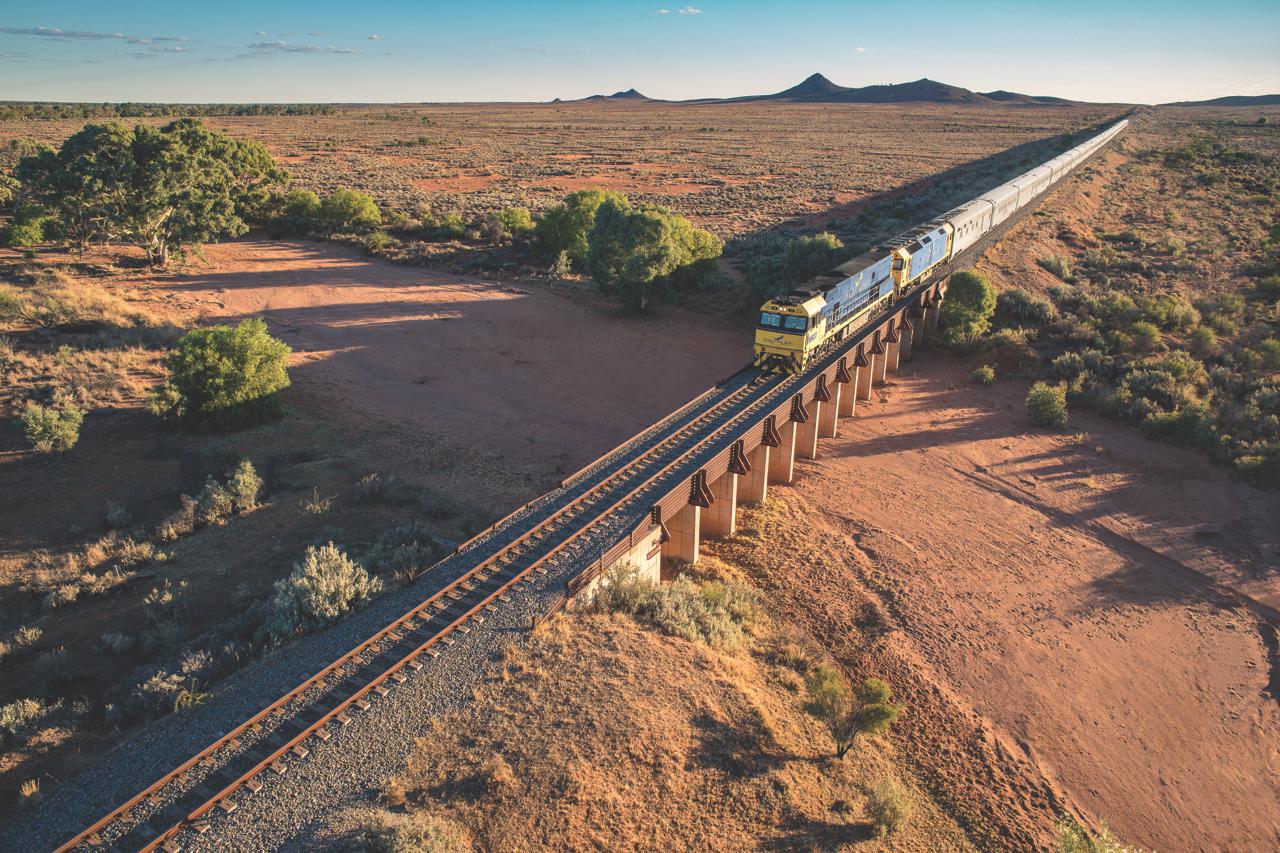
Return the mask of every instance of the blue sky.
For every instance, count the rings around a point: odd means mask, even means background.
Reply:
[[[95,101],[299,101],[322,102],[529,100],[571,98],[635,87],[651,97],[682,98],[755,94],[781,90],[818,70],[842,85],[900,82],[928,77],[982,91],[999,88],[1089,100],[1149,102],[1280,92],[1280,3],[1246,0],[1139,2],[984,2],[922,4],[695,0],[694,5],[657,2],[327,2],[77,2],[0,0],[0,99]]]

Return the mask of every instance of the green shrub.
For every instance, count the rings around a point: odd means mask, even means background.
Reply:
[[[1266,298],[1273,299],[1280,298],[1280,274],[1266,276],[1257,282],[1257,287],[1259,294]]]
[[[377,257],[383,254],[389,249],[398,246],[399,242],[384,231],[379,230],[369,234],[363,239],[362,244],[366,253],[371,256]]]
[[[43,453],[66,452],[78,442],[80,429],[85,415],[85,410],[73,402],[69,395],[57,394],[48,406],[27,400],[22,416],[25,434],[35,450]]]
[[[433,565],[442,554],[428,530],[416,523],[412,522],[383,531],[364,556],[364,563],[373,571],[380,574],[391,573],[406,581]]]
[[[773,242],[766,244],[777,251],[755,257],[746,266],[745,281],[759,296],[768,298],[786,291],[831,269],[848,256],[845,246],[835,235],[828,232],[794,238],[781,243]]]
[[[1162,336],[1158,328],[1150,322],[1140,321],[1133,324],[1130,328],[1130,334],[1132,345],[1138,352],[1145,353],[1153,352],[1161,346]]]
[[[318,195],[311,190],[298,188],[293,190],[285,197],[283,205],[283,216],[288,226],[294,231],[303,232],[318,227],[321,201]]]
[[[234,503],[235,510],[241,514],[251,512],[257,508],[263,482],[250,460],[245,459],[240,462],[228,484],[228,488]]]
[[[1143,427],[1149,434],[1162,440],[1177,444],[1205,449],[1213,448],[1220,444],[1220,439],[1212,412],[1204,404],[1188,404],[1170,412],[1159,411],[1150,413],[1143,422]]]
[[[199,523],[207,525],[223,525],[233,512],[235,507],[235,498],[230,489],[210,476],[206,482],[202,490],[196,499],[196,519]]]
[[[535,226],[535,232],[540,245],[545,253],[554,258],[564,251],[575,268],[580,268],[585,263],[589,248],[587,236],[594,226],[598,209],[606,201],[611,201],[620,209],[630,209],[630,203],[626,196],[620,193],[596,189],[576,191],[565,197],[562,203],[548,210]]]
[[[1012,289],[998,294],[996,309],[996,317],[1002,321],[1011,325],[1028,324],[1040,325],[1056,319],[1057,311],[1049,300],[1042,296],[1019,289]]]
[[[276,582],[271,612],[265,627],[270,636],[281,640],[309,632],[343,617],[378,594],[382,588],[381,580],[371,577],[363,567],[331,542],[322,546],[308,546],[302,562],[296,563],[289,577]]]
[[[952,275],[940,313],[940,319],[944,326],[947,339],[955,343],[970,343],[976,337],[986,333],[990,329],[991,319],[996,309],[997,297],[995,289],[980,272],[962,271]]]
[[[1186,329],[1200,322],[1200,313],[1184,298],[1175,294],[1158,294],[1153,296],[1143,296],[1138,301],[1138,309],[1145,320],[1167,330]]]
[[[982,385],[989,385],[993,383],[996,377],[994,368],[989,365],[984,365],[972,371],[971,378],[974,383]]]
[[[1280,371],[1280,340],[1273,338],[1266,338],[1259,343],[1258,348],[1264,369],[1268,371]]]
[[[1068,414],[1065,388],[1060,385],[1050,385],[1044,382],[1038,381],[1032,385],[1026,397],[1025,404],[1032,421],[1037,425],[1052,428],[1063,428],[1068,423]]]
[[[45,240],[46,225],[49,221],[49,217],[41,210],[33,206],[23,206],[15,216],[5,232],[4,243],[11,248],[21,248],[35,245]]]
[[[910,791],[894,778],[885,778],[867,790],[867,816],[871,821],[878,836],[885,837],[899,830],[910,817],[914,809],[914,799]]]
[[[1037,259],[1037,264],[1048,271],[1065,281],[1070,281],[1072,277],[1071,261],[1068,257],[1060,255],[1054,255]]]
[[[744,641],[746,628],[756,619],[758,596],[751,588],[739,584],[714,581],[696,582],[684,575],[669,584],[657,585],[639,578],[633,567],[623,566],[608,573],[596,593],[592,606],[599,611],[626,613],[666,634],[722,648],[735,648]]]
[[[156,413],[192,426],[214,429],[229,429],[260,423],[280,413],[276,393],[290,385],[287,369],[291,348],[268,333],[265,320],[250,317],[234,327],[223,325],[189,331],[179,340],[176,348],[165,360],[171,376],[153,398],[151,407]]]
[[[891,690],[886,682],[875,678],[868,678],[855,688],[851,688],[841,673],[832,667],[820,666],[811,671],[806,683],[809,700],[805,709],[826,725],[833,740],[836,757],[843,759],[858,737],[887,731],[901,714],[902,708],[891,703]]]
[[[338,189],[321,201],[316,216],[319,223],[329,230],[342,232],[351,231],[359,232],[371,230],[381,224],[382,219],[381,212],[371,196],[360,191],[348,189]]]
[[[495,217],[510,234],[515,235],[527,233],[534,230],[535,225],[528,207],[509,207],[497,213]]]
[[[1220,352],[1218,335],[1213,329],[1206,326],[1197,326],[1190,335],[1190,345],[1193,353],[1202,358],[1210,358],[1215,356]]]

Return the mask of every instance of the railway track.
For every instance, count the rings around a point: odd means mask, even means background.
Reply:
[[[515,511],[461,545],[455,553],[426,571],[460,573],[439,590],[56,849],[107,849],[123,851],[177,850],[180,832],[205,832],[213,815],[235,811],[238,799],[260,790],[262,773],[287,773],[289,760],[307,758],[310,739],[328,740],[335,726],[347,726],[355,716],[422,667],[421,656],[433,656],[484,621],[489,610],[508,600],[511,587],[549,570],[549,564],[561,557],[572,563],[635,524],[659,494],[738,438],[755,422],[755,416],[780,402],[805,377],[765,374],[747,367],[562,481],[560,487]],[[805,376],[830,369],[843,351],[867,336],[880,316],[911,301],[923,285],[917,286],[819,356]],[[930,281],[969,265],[1033,209],[1027,208],[937,271]]]
[[[123,851],[177,850],[174,839],[182,830],[204,831],[212,814],[234,812],[237,798],[258,791],[261,773],[287,773],[289,757],[306,758],[309,738],[329,739],[331,726],[346,726],[355,715],[422,666],[418,659],[454,642],[454,635],[484,621],[486,611],[508,598],[506,593],[571,544],[660,475],[668,473],[717,434],[723,426],[757,407],[792,378],[743,371],[641,434],[632,444],[593,463],[589,472],[573,475],[577,485],[551,493],[562,499],[515,527],[524,529],[509,536],[480,535],[447,562],[465,557],[476,563],[437,592],[59,847],[59,851],[102,847]]]

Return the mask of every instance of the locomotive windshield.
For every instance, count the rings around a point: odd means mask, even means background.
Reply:
[[[771,312],[762,312],[760,319],[760,327],[767,329],[774,329],[794,332],[798,331],[802,332],[807,329],[808,321],[806,317],[790,315],[786,316]]]

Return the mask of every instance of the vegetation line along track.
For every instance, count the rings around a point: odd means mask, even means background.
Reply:
[[[268,768],[283,772],[279,759],[289,753],[306,756],[301,743],[333,721],[346,724],[348,709],[361,707],[364,697],[390,680],[404,681],[403,670],[429,649],[466,622],[477,617],[516,584],[588,529],[591,522],[578,523],[581,516],[639,479],[642,483],[629,491],[627,498],[658,474],[647,474],[658,465],[663,473],[683,460],[691,450],[680,451],[702,434],[716,434],[726,417],[766,395],[782,379],[744,371],[733,378],[739,381],[698,397],[705,405],[686,418],[667,416],[651,441],[620,455],[620,460],[579,493],[428,598],[62,845],[59,850],[106,843],[121,849],[153,850],[167,842],[186,826],[196,823],[220,805],[225,812],[235,809],[231,797],[243,788],[257,790],[253,778]],[[213,767],[202,782],[189,787],[188,775],[202,767]],[[551,534],[567,528],[570,535],[562,539]],[[593,517],[607,515],[619,501]],[[674,415],[690,411],[687,405]]]

